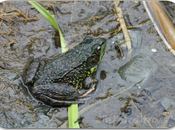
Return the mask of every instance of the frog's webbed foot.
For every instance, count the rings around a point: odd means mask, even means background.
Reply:
[[[84,97],[85,98],[81,98],[79,93],[74,87],[67,83],[54,83],[52,84],[48,84],[35,86],[31,91],[35,98],[42,101],[46,104],[53,106],[67,106],[75,103],[76,104],[86,103],[84,102],[87,101],[88,98]]]

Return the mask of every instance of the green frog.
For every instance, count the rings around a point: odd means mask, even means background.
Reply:
[[[81,43],[65,53],[63,53],[57,57],[52,59],[48,62],[47,62],[43,59],[36,58],[32,58],[26,66],[22,77],[24,84],[28,86],[31,93],[36,99],[40,100],[46,104],[53,106],[65,106],[70,105],[76,103],[84,103],[84,98],[82,98],[80,92],[79,94],[79,90],[89,88],[89,84],[85,83],[87,78],[91,76],[97,69],[97,67],[101,61],[106,49],[106,39],[102,38],[94,38],[90,36],[86,36]]]

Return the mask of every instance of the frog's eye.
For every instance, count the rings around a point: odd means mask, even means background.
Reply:
[[[99,46],[96,48],[97,52],[100,52],[101,50],[101,46]]]

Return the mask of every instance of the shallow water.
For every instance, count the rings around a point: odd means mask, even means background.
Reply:
[[[56,20],[60,27],[64,36],[69,49],[80,43],[86,35],[91,35],[95,37],[102,37],[107,39],[107,47],[106,52],[98,68],[96,75],[98,82],[97,89],[89,95],[93,97],[88,103],[79,105],[80,115],[85,126],[81,125],[82,128],[143,128],[173,127],[175,123],[172,116],[174,112],[174,105],[172,110],[165,110],[163,97],[167,97],[165,103],[174,104],[175,82],[174,83],[175,61],[173,55],[167,49],[150,21],[142,3],[138,1],[129,1],[120,3],[127,26],[135,26],[135,28],[130,30],[130,35],[133,47],[132,52],[128,53],[125,45],[115,9],[114,2],[95,1],[79,2],[40,2],[41,5],[48,9],[51,13],[55,15]],[[0,126],[6,128],[57,128],[63,124],[67,119],[67,108],[54,108],[45,105],[41,102],[33,98],[21,81],[21,76],[25,65],[30,57],[40,57],[49,59],[61,53],[59,38],[54,28],[27,2],[3,2],[0,7],[2,14],[9,14],[3,16],[3,22],[0,18],[1,29],[0,30],[0,51],[1,55],[0,68],[0,116]],[[137,62],[136,68],[130,62],[131,58],[140,56],[142,54],[150,58],[143,59],[144,64],[137,74],[130,71],[136,78],[131,77],[129,80],[121,77],[119,71],[122,66],[130,67],[137,69],[139,66]],[[116,43],[119,44],[123,53],[123,58],[119,57]],[[146,75],[146,80],[134,86],[131,86],[145,77]],[[27,11],[29,11],[28,22],[24,22]],[[162,116],[165,111],[171,111],[171,115]],[[152,52],[153,48],[157,52]],[[124,77],[128,77],[127,72]],[[173,8],[172,4],[169,5]]]

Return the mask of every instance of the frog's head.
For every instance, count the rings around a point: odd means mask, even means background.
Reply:
[[[91,42],[89,44],[91,51],[91,55],[88,59],[87,62],[88,64],[91,68],[91,72],[92,72],[96,70],[99,63],[100,63],[103,56],[105,52],[107,43],[106,40],[107,39],[101,38],[96,38],[92,40],[91,38]],[[90,39],[89,37],[88,39]]]

